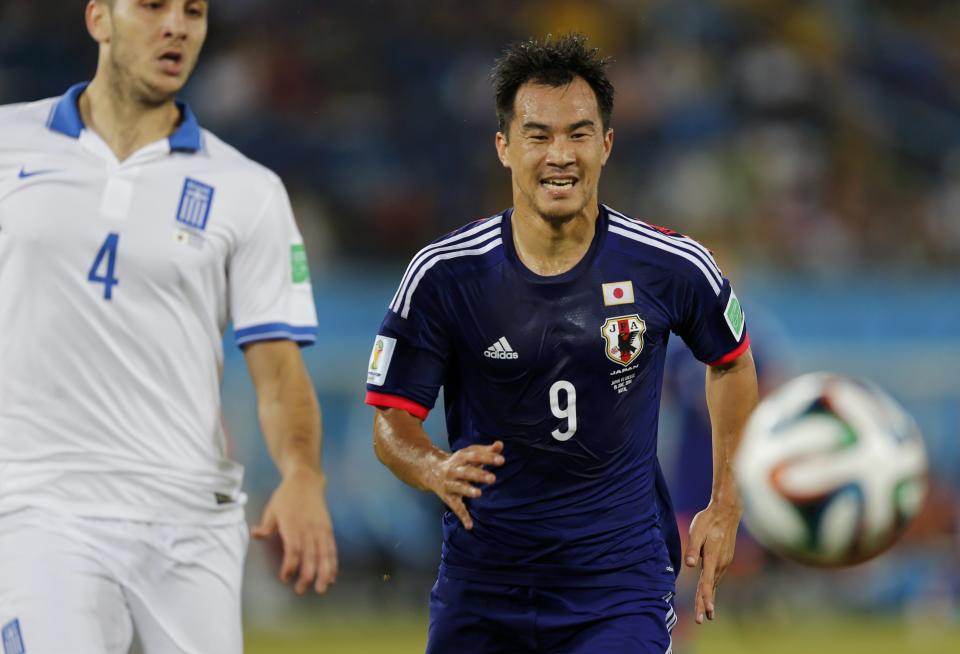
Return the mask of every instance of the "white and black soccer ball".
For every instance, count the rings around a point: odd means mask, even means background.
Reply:
[[[744,502],[744,524],[760,543],[792,560],[824,566],[850,565],[870,559],[890,547],[922,506],[927,490],[927,462],[923,441],[915,422],[891,397],[873,384],[832,373],[811,373],[792,380],[763,400],[749,419],[735,462],[735,474]]]

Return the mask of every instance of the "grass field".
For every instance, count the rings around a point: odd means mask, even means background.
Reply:
[[[793,624],[743,624],[735,621],[719,622],[689,630],[695,638],[687,647],[676,646],[675,654],[858,654],[948,654],[960,652],[960,624],[949,625],[943,622],[906,623],[900,620],[876,618],[829,621],[817,619],[799,619]],[[301,622],[270,633],[247,633],[247,654],[422,654],[424,649],[426,616],[398,617],[378,619],[354,617],[335,618],[318,616],[316,622]]]

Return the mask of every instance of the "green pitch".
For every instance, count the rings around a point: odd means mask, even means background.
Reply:
[[[336,618],[318,615],[316,622],[298,621],[287,628],[272,630],[268,633],[247,631],[245,642],[245,654],[423,654],[425,648],[427,616],[393,617],[376,618],[355,616]]]
[[[960,652],[960,624],[929,621],[910,623],[894,618],[857,619],[851,618],[835,621],[797,617],[794,622],[773,624],[747,623],[727,620],[687,630],[694,640],[685,647],[678,643],[674,654],[742,654],[747,651],[768,654],[922,654]],[[300,621],[284,629],[247,633],[246,654],[423,654],[426,634],[426,616],[376,618],[372,617],[354,617],[340,618],[318,615],[316,621]]]
[[[691,654],[742,654],[748,652],[779,654],[906,654],[942,653],[960,651],[960,624],[928,623],[906,624],[897,618],[845,619],[834,621],[799,617],[794,623],[778,623],[773,625],[751,624],[712,624],[706,629],[698,628],[697,646],[690,650]],[[675,654],[686,654],[685,650],[678,650]]]

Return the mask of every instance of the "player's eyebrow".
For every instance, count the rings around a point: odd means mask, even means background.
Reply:
[[[566,131],[572,132],[585,127],[595,128],[596,126],[593,120],[589,119],[583,119],[567,126]],[[548,131],[552,128],[549,125],[530,121],[522,124],[521,129],[524,131],[532,131],[539,130]]]
[[[521,125],[521,130],[526,131],[541,130],[546,131],[551,128],[547,125],[542,123],[532,122],[526,122]]]
[[[583,119],[585,120],[578,121],[572,124],[568,127],[567,131],[572,132],[587,127],[591,128],[595,128],[596,126],[593,120],[587,119]]]

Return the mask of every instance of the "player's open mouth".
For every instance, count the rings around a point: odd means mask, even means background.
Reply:
[[[560,190],[572,188],[576,184],[578,180],[575,178],[564,177],[566,178],[550,178],[541,180],[540,184],[548,189],[555,190]]]
[[[163,71],[169,74],[177,75],[182,71],[183,65],[183,54],[177,51],[166,51],[159,58]]]

